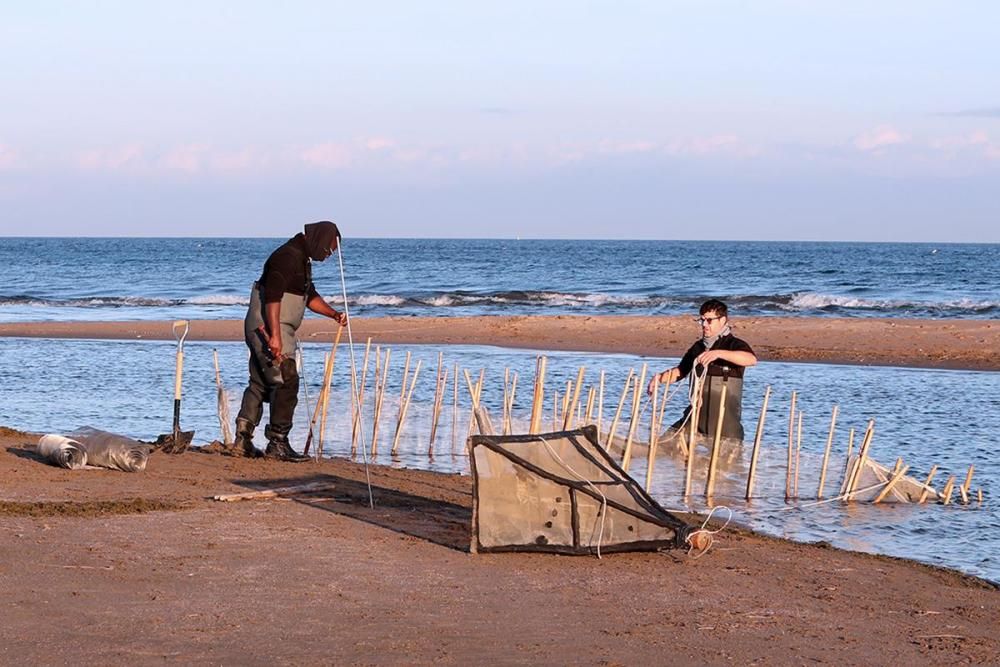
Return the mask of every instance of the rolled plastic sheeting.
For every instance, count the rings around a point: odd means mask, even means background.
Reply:
[[[151,447],[130,438],[90,427],[82,427],[69,435],[80,443],[86,451],[88,464],[92,465],[121,470],[127,472],[137,472],[145,469],[148,459]]]
[[[88,462],[88,454],[80,442],[58,434],[46,434],[40,438],[37,447],[38,453],[48,462],[54,465],[72,470],[84,468]]]

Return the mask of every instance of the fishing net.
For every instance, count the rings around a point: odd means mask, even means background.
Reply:
[[[472,552],[507,551],[538,551],[574,554],[657,549],[682,547],[691,528],[685,522],[664,510],[633,480],[622,470],[598,444],[596,427],[589,426],[582,429],[544,434],[500,436],[478,435],[470,438],[474,512],[473,510]]]

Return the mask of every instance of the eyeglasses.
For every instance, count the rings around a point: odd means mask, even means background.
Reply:
[[[719,316],[717,317],[703,317],[695,318],[694,322],[695,321],[702,325],[706,325],[710,324],[714,321],[718,320],[725,319],[725,316]]]

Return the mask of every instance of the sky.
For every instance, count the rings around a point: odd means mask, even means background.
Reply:
[[[443,237],[1000,242],[1000,4],[989,2],[632,1],[368,2],[0,0],[0,236],[285,236],[305,222],[336,220],[346,235],[365,237]]]

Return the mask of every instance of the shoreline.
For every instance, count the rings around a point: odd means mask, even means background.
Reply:
[[[1000,322],[989,320],[957,320],[794,317],[735,317],[732,321],[734,333],[751,344],[762,363],[770,361],[893,366],[934,369],[1000,371],[1000,358],[994,352],[1000,348]],[[679,357],[698,336],[697,326],[686,316],[491,315],[470,317],[357,317],[351,322],[356,344],[371,336],[374,342],[404,344],[480,344],[527,349],[615,353]],[[140,321],[92,322],[25,322],[0,324],[0,337],[173,340],[170,321]],[[243,341],[243,320],[192,320],[188,341]],[[337,326],[328,320],[308,316],[299,332],[302,342],[332,342]]]
[[[10,601],[0,635],[7,660],[28,665],[54,655],[77,664],[160,661],[183,654],[185,662],[327,662],[332,654],[340,664],[428,663],[469,664],[503,650],[510,658],[533,663],[652,664],[669,652],[674,663],[702,664],[824,662],[834,649],[842,662],[989,662],[999,651],[1000,596],[994,583],[937,566],[766,536],[741,528],[722,531],[706,555],[693,560],[680,551],[605,555],[604,559],[523,553],[469,555],[471,483],[468,477],[371,465],[376,509],[368,509],[364,466],[343,458],[296,465],[191,452],[176,456],[154,453],[145,472],[130,474],[104,470],[70,471],[43,464],[29,448],[36,435],[0,428],[0,473],[6,481],[0,502],[1,583]],[[332,488],[268,501],[212,502],[211,495],[326,481]],[[73,641],[56,648],[36,639],[40,620],[56,623]]]

